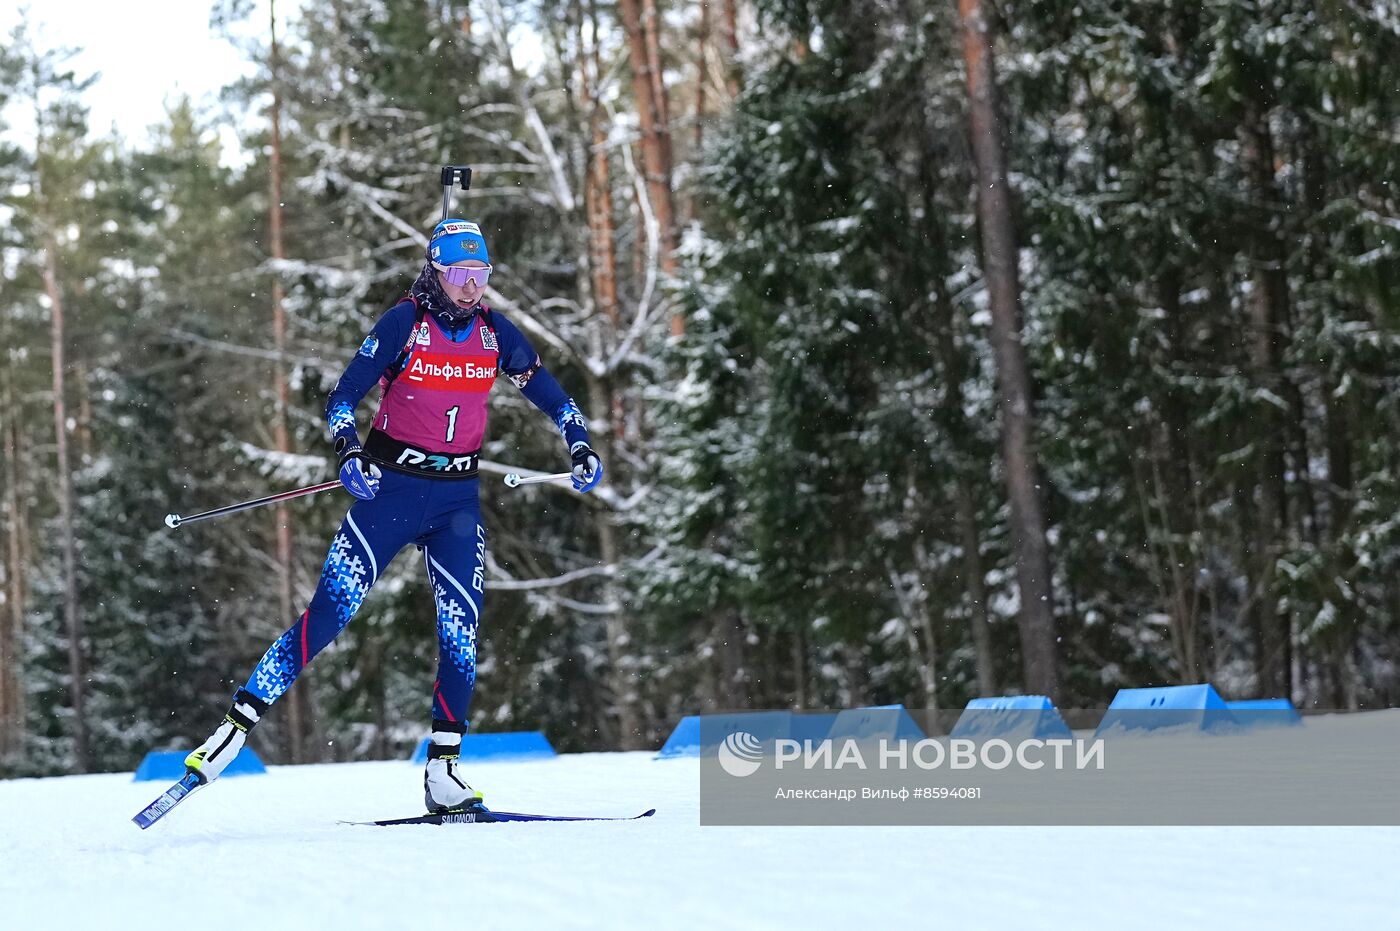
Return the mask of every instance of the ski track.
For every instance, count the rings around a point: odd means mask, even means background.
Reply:
[[[145,833],[128,820],[167,786],[116,774],[0,782],[0,925],[9,928],[56,927],[75,920],[98,929],[179,927],[280,929],[401,927],[447,920],[472,928],[706,928],[1015,927],[1214,928],[1393,927],[1396,917],[1391,872],[1400,855],[1400,828],[1084,827],[703,827],[698,824],[698,764],[694,759],[654,761],[649,753],[598,753],[519,763],[470,764],[468,776],[501,809],[566,814],[632,815],[655,806],[657,815],[637,822],[380,827],[341,826],[339,820],[408,816],[421,811],[421,768],[402,761],[271,768],[266,776],[231,777],[202,790]]]

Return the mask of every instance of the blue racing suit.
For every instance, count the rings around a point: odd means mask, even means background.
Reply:
[[[421,455],[391,433],[380,434],[377,423],[366,449],[384,469],[376,497],[353,503],[334,538],[310,605],[295,623],[269,647],[243,689],[261,702],[272,703],[286,691],[310,661],[346,627],[377,580],[402,548],[411,543],[420,548],[436,605],[439,663],[430,705],[435,729],[442,723],[464,731],[475,682],[477,631],[481,621],[487,539],[480,515],[475,455],[469,461],[470,468],[447,475],[403,465],[405,461],[435,460],[442,457]],[[333,436],[355,436],[353,410],[377,381],[386,385],[406,367],[425,314],[432,313],[433,331],[459,342],[488,329],[484,344],[498,346],[498,370],[514,381],[528,399],[553,419],[568,445],[588,441],[587,426],[577,406],[543,367],[526,338],[499,313],[480,308],[466,321],[433,309],[432,294],[420,294],[421,277],[412,294],[382,316],[329,396],[326,417]],[[376,448],[387,458],[375,457]]]

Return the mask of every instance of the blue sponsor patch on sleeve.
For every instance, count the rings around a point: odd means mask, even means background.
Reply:
[[[358,355],[369,358],[373,358],[377,352],[379,345],[379,340],[373,333],[366,337],[358,351]]]

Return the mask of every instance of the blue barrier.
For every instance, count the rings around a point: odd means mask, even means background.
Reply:
[[[700,719],[699,715],[687,715],[682,718],[656,756],[655,759],[678,757],[698,756],[701,748]]]
[[[1226,703],[1240,725],[1246,727],[1274,727],[1301,726],[1303,722],[1302,717],[1289,699],[1284,698],[1231,701]]]
[[[791,720],[790,738],[801,742],[810,741],[815,743],[827,738],[840,715],[836,712],[804,713],[793,712]]]
[[[967,705],[950,734],[950,738],[980,740],[997,738],[1009,740],[1027,740],[1072,739],[1072,733],[1048,697],[1037,695],[1025,695],[972,699]]]
[[[858,741],[885,739],[892,741],[903,740],[917,741],[925,739],[927,735],[901,704],[840,711],[827,734],[830,739],[854,739]]]
[[[556,752],[544,734],[539,731],[470,734],[463,735],[460,756],[462,760],[501,760],[555,757]],[[423,738],[410,760],[415,763],[426,763],[429,738]]]
[[[146,755],[135,772],[133,781],[178,781],[186,774],[185,759],[190,751],[154,751]],[[221,777],[260,774],[266,773],[266,767],[253,749],[245,747],[222,772]]]
[[[700,745],[694,756],[721,743],[732,733],[745,732],[753,736],[760,745],[771,746],[776,740],[790,738],[792,734],[794,713],[787,711],[763,711],[759,712],[742,712],[727,714],[708,714],[699,716]]]
[[[1210,684],[1132,689],[1120,689],[1110,705],[1095,734],[1096,738],[1131,732],[1147,732],[1165,729],[1184,731],[1219,732],[1238,730],[1239,726],[1229,707]]]
[[[836,712],[803,712],[769,711],[765,712],[748,712],[718,715],[687,715],[682,718],[654,759],[662,759],[699,756],[703,748],[716,746],[730,734],[739,731],[750,733],[763,745],[779,739],[818,742],[827,738],[839,716]]]

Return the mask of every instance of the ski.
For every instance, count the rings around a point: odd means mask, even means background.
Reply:
[[[439,825],[448,824],[470,824],[526,822],[603,821],[623,821],[636,820],[654,815],[657,809],[650,809],[636,816],[611,817],[603,816],[564,816],[497,811],[482,808],[473,810],[441,813],[432,813],[413,817],[371,821],[342,821],[341,824],[361,826]]]
[[[144,831],[167,814],[178,804],[201,785],[198,774],[189,771],[184,777],[174,784],[144,809],[131,819],[136,824]]]

